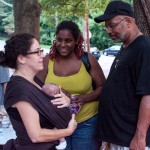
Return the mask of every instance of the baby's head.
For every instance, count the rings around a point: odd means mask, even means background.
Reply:
[[[42,90],[43,91],[50,96],[53,96],[60,93],[60,90],[58,86],[54,84],[50,83],[46,83],[48,84],[43,85]]]

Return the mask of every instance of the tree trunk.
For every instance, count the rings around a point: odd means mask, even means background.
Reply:
[[[15,33],[24,33],[22,32],[30,33],[34,35],[39,42],[40,37],[39,39],[40,20],[40,5],[38,1],[39,0],[13,0],[14,7],[14,11]]]
[[[142,32],[143,34],[150,37],[150,0],[133,0],[135,15],[136,22],[139,28]]]

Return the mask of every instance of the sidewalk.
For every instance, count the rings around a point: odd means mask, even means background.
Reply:
[[[107,78],[109,73],[110,69],[115,57],[113,56],[107,56],[101,55],[98,61],[103,71],[106,78]]]

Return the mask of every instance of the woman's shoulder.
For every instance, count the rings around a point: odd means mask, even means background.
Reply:
[[[50,62],[54,62],[54,59],[52,59],[48,56],[50,55],[46,55],[43,59],[43,62],[44,66],[48,67],[46,66],[48,66]]]
[[[95,57],[90,53],[86,53],[88,54],[89,62],[91,66],[92,67],[97,66],[95,67],[99,66],[99,64]]]
[[[29,91],[29,87],[30,83],[29,85],[30,82],[24,78],[20,76],[11,76],[10,80],[7,85],[7,89],[18,92],[23,91],[21,92],[25,91]]]
[[[13,76],[9,79],[11,80],[8,82],[5,94],[5,98],[4,102],[7,108],[19,101],[21,100],[28,101],[29,101],[30,90],[28,82],[26,80],[19,76]]]

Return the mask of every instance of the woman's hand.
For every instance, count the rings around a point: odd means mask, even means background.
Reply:
[[[67,97],[71,98],[71,94],[67,91],[65,89],[61,88],[61,90]]]
[[[77,126],[77,123],[75,119],[75,114],[72,114],[72,118],[68,124],[68,128],[67,128],[69,131],[70,135],[73,133]]]
[[[72,99],[71,102],[72,103],[77,103],[82,106],[86,103],[86,98],[83,97],[85,96],[80,95],[82,96],[74,96],[76,97]]]
[[[58,105],[57,108],[59,108],[68,107],[70,103],[70,98],[65,95],[62,91],[60,87],[59,86],[60,90],[60,93],[53,96],[57,99],[55,99],[51,100],[52,104],[54,105]]]

